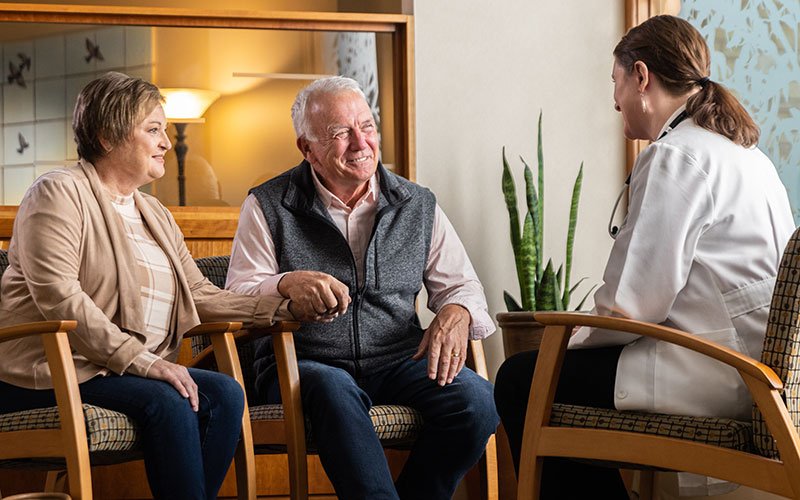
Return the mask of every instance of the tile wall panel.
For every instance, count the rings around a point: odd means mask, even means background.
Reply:
[[[0,43],[0,68],[2,76],[0,83],[0,204],[18,204],[31,182],[43,173],[75,162],[78,158],[71,127],[72,115],[76,98],[82,88],[93,79],[112,69],[151,81],[153,72],[151,28],[115,26],[17,42]],[[9,62],[22,78],[9,82],[8,77],[12,76]],[[23,148],[19,139],[21,133],[27,146]]]

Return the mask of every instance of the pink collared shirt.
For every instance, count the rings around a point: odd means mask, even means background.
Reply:
[[[467,309],[471,316],[470,339],[482,339],[494,332],[495,326],[489,314],[482,286],[455,230],[437,203],[435,211],[430,252],[423,278],[428,294],[428,307],[436,314],[447,304],[457,304]],[[279,273],[273,240],[259,203],[253,195],[248,195],[243,204],[233,245],[229,270],[227,276],[226,288],[242,294],[262,294],[280,297],[277,286],[284,273]],[[368,191],[358,200],[352,209],[325,188],[312,170],[312,175],[317,193],[337,227],[348,243],[355,258],[359,283],[363,283],[365,254],[373,228],[380,190],[377,173],[370,179]],[[277,319],[287,311],[286,307],[281,307],[276,315]]]

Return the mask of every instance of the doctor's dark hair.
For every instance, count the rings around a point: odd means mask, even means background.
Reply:
[[[700,91],[688,98],[686,109],[697,125],[722,135],[739,145],[750,147],[758,143],[760,132],[758,127],[737,99],[722,85],[709,79],[710,57],[708,46],[702,36],[689,22],[674,16],[658,15],[629,30],[616,46],[613,53],[617,61],[628,73],[632,72],[636,61],[642,61],[652,73],[656,74],[668,92],[676,96],[683,95],[699,87]]]
[[[72,127],[79,157],[92,163],[109,153],[101,142],[101,137],[110,147],[115,147],[131,137],[135,126],[145,118],[157,104],[165,102],[157,86],[149,82],[117,72],[109,72],[85,85],[78,96],[73,115]]]

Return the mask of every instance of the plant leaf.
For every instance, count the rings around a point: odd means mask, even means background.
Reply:
[[[554,292],[554,302],[556,306],[555,310],[559,311],[563,311],[564,309],[562,302],[561,286],[563,273],[563,264],[559,266],[559,267],[556,273]]]
[[[505,154],[505,147],[503,147],[502,152],[503,173],[502,174],[502,189],[509,217],[510,231],[510,238],[515,261],[515,267],[519,285],[521,292],[524,287],[524,278],[521,271],[521,264],[520,243],[521,245],[519,214],[517,204],[516,189],[512,173]]]
[[[525,219],[523,225],[522,243],[520,248],[521,262],[521,287],[522,305],[525,310],[531,311],[535,310],[537,299],[536,295],[537,291],[535,269],[536,271],[536,256],[534,252],[534,246],[533,237],[534,233],[533,224],[533,219],[530,213],[526,213]]]
[[[556,310],[556,301],[554,301],[556,284],[555,279],[556,277],[553,268],[552,260],[549,259],[543,273],[537,289],[537,310],[542,311],[551,311]]]
[[[576,305],[575,311],[579,311],[583,306],[584,303],[590,294],[597,286],[595,283],[590,289],[584,296],[577,306]]]
[[[509,312],[517,312],[523,310],[521,306],[517,302],[507,291],[503,291],[503,296],[506,307]]]
[[[537,218],[539,222],[537,234],[537,255],[540,256],[540,261],[544,261],[542,252],[543,244],[544,210],[544,168],[542,132],[542,112],[541,108],[538,120],[537,160],[538,158],[538,187],[537,191],[538,195],[538,216]],[[541,273],[540,267],[537,271]]]
[[[581,283],[587,279],[587,277],[583,277],[575,283],[571,288],[570,290],[570,294],[574,292]]]
[[[531,169],[522,156],[519,157],[524,166],[526,189],[527,208],[533,219],[534,241],[534,246],[536,258],[536,274],[537,280],[541,280],[543,259],[542,250],[542,234],[543,222],[539,208],[540,200],[534,187]]]
[[[570,286],[571,272],[573,253],[574,236],[577,220],[580,195],[582,185],[583,167],[582,161],[578,174],[574,183],[571,201],[567,238],[566,251],[564,291],[562,301],[564,309],[568,309],[569,305],[571,292]]]

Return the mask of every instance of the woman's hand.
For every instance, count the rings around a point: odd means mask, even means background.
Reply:
[[[150,368],[147,373],[147,378],[162,380],[172,385],[183,397],[188,399],[193,411],[197,412],[199,408],[198,389],[196,384],[189,373],[187,368],[181,365],[169,362],[163,359],[158,359]]]

